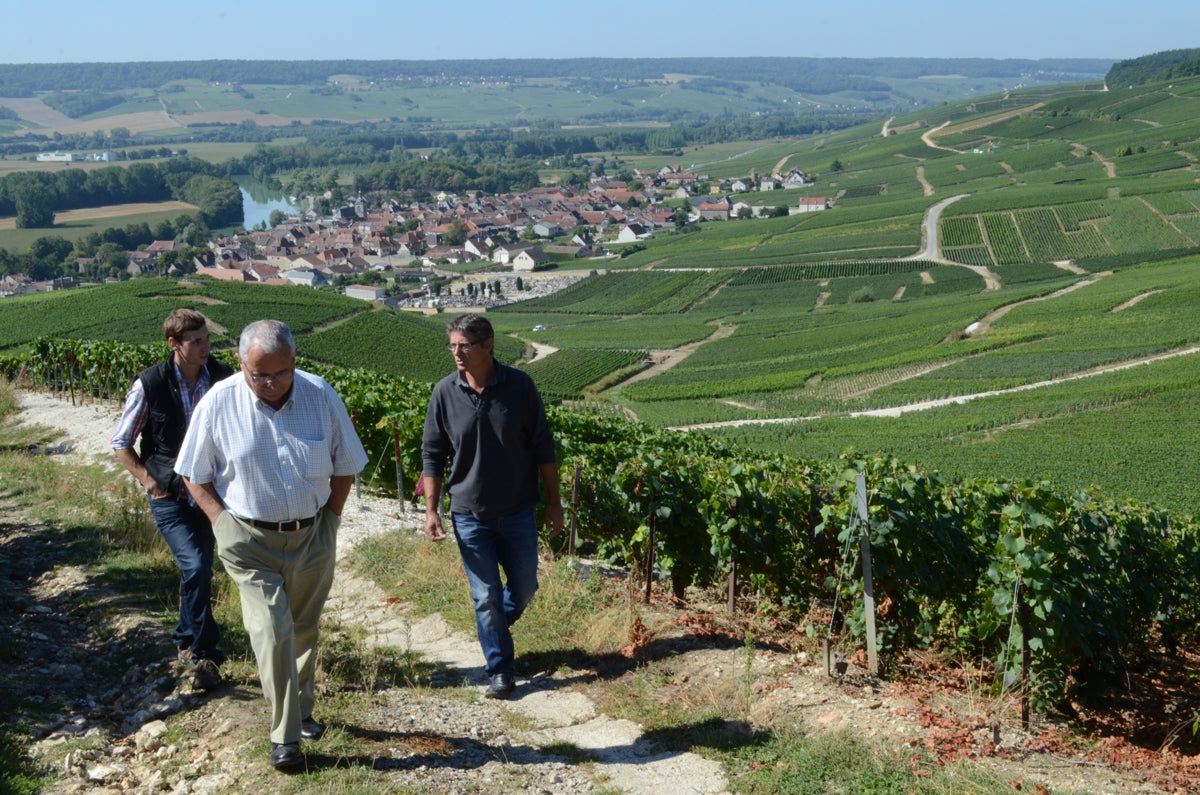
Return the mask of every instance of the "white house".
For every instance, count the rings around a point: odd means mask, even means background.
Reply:
[[[310,268],[304,267],[297,267],[286,271],[281,275],[290,283],[314,287],[324,282],[324,276],[319,272]]]
[[[515,257],[523,251],[533,247],[533,244],[525,241],[518,241],[520,242],[509,244],[507,243],[498,245],[493,249],[491,255],[492,261],[498,264],[512,264]]]
[[[386,288],[381,286],[365,285],[348,285],[345,289],[345,296],[368,301],[383,301],[386,296]]]
[[[513,271],[532,271],[539,266],[548,262],[549,258],[547,254],[539,248],[533,247],[520,251],[513,259],[512,264]]]
[[[642,225],[638,223],[631,223],[623,226],[617,235],[616,242],[621,243],[629,243],[644,239],[650,236],[650,232]]]

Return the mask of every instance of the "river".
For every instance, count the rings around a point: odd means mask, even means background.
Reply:
[[[257,181],[243,177],[233,179],[238,184],[243,203],[244,225],[246,229],[251,229],[260,224],[269,227],[269,219],[272,212],[278,210],[286,214],[296,214],[300,212],[300,207],[290,202],[281,191],[270,188]]]

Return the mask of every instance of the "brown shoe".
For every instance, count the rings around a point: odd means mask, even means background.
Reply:
[[[201,659],[196,662],[193,683],[193,690],[206,691],[214,689],[222,683],[222,677],[216,663],[209,659]]]

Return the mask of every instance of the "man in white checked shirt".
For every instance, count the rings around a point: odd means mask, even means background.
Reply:
[[[286,324],[265,319],[251,324],[240,335],[238,357],[242,375],[215,384],[196,406],[175,465],[196,502],[212,522],[220,560],[239,589],[244,622],[257,660],[263,691],[271,707],[271,764],[279,770],[303,765],[298,741],[319,739],[325,728],[313,718],[315,661],[319,619],[334,576],[337,526],[355,476],[368,461],[343,402],[329,384],[319,377],[295,368],[295,341]]]

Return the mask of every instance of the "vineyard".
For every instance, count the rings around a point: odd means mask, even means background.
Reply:
[[[576,352],[563,352],[532,362],[523,368],[535,381],[539,390],[548,402],[580,397],[587,388],[618,372],[640,369],[645,363],[646,351],[592,349]]]
[[[308,334],[320,325],[367,310],[363,301],[301,287],[279,287],[208,280],[194,282],[145,279],[98,287],[41,294],[0,302],[0,351],[19,348],[42,336],[65,336],[144,343],[162,339],[162,319],[177,305],[201,311],[210,319],[215,343],[236,335],[248,323],[268,316],[285,322],[298,334]]]
[[[940,228],[945,255],[955,261],[976,265],[1004,265],[1070,260],[1084,264],[1117,254],[1161,250],[1183,250],[1200,240],[1195,231],[1200,224],[1200,212],[1188,198],[1188,192],[1163,192],[1137,198],[1101,200],[1019,207],[998,212],[961,213],[964,203],[955,206],[941,219]]]
[[[1138,667],[1157,642],[1195,642],[1200,624],[1200,584],[1192,574],[1200,563],[1200,529],[1190,521],[1130,503],[1114,504],[1089,491],[1062,493],[1045,482],[945,478],[887,457],[849,455],[820,464],[783,455],[754,453],[700,436],[660,430],[628,421],[551,409],[573,538],[605,559],[632,567],[643,580],[656,572],[678,591],[689,584],[728,589],[735,609],[803,610],[815,601],[846,605],[834,643],[852,648],[864,642],[863,585],[853,551],[864,536],[874,559],[877,636],[885,662],[906,649],[937,647],[991,673],[997,694],[1016,686],[1035,710],[1055,709],[1069,700],[1085,700],[1088,686]],[[416,473],[427,386],[401,378],[307,364],[342,393],[371,458],[364,485],[407,495]],[[75,400],[115,398],[112,388],[161,355],[161,347],[42,339],[31,357],[3,361],[10,377],[19,366],[36,385],[69,392]],[[860,475],[867,486],[867,520],[860,521],[855,484]]]
[[[434,324],[414,315],[379,311],[361,313],[301,340],[303,354],[308,358],[328,364],[351,368],[363,368],[378,372],[404,376],[417,381],[434,382],[453,370],[453,359],[445,349],[446,336],[443,323]],[[525,354],[524,345],[513,338],[502,336],[495,339],[494,354],[501,361],[511,364]]]

